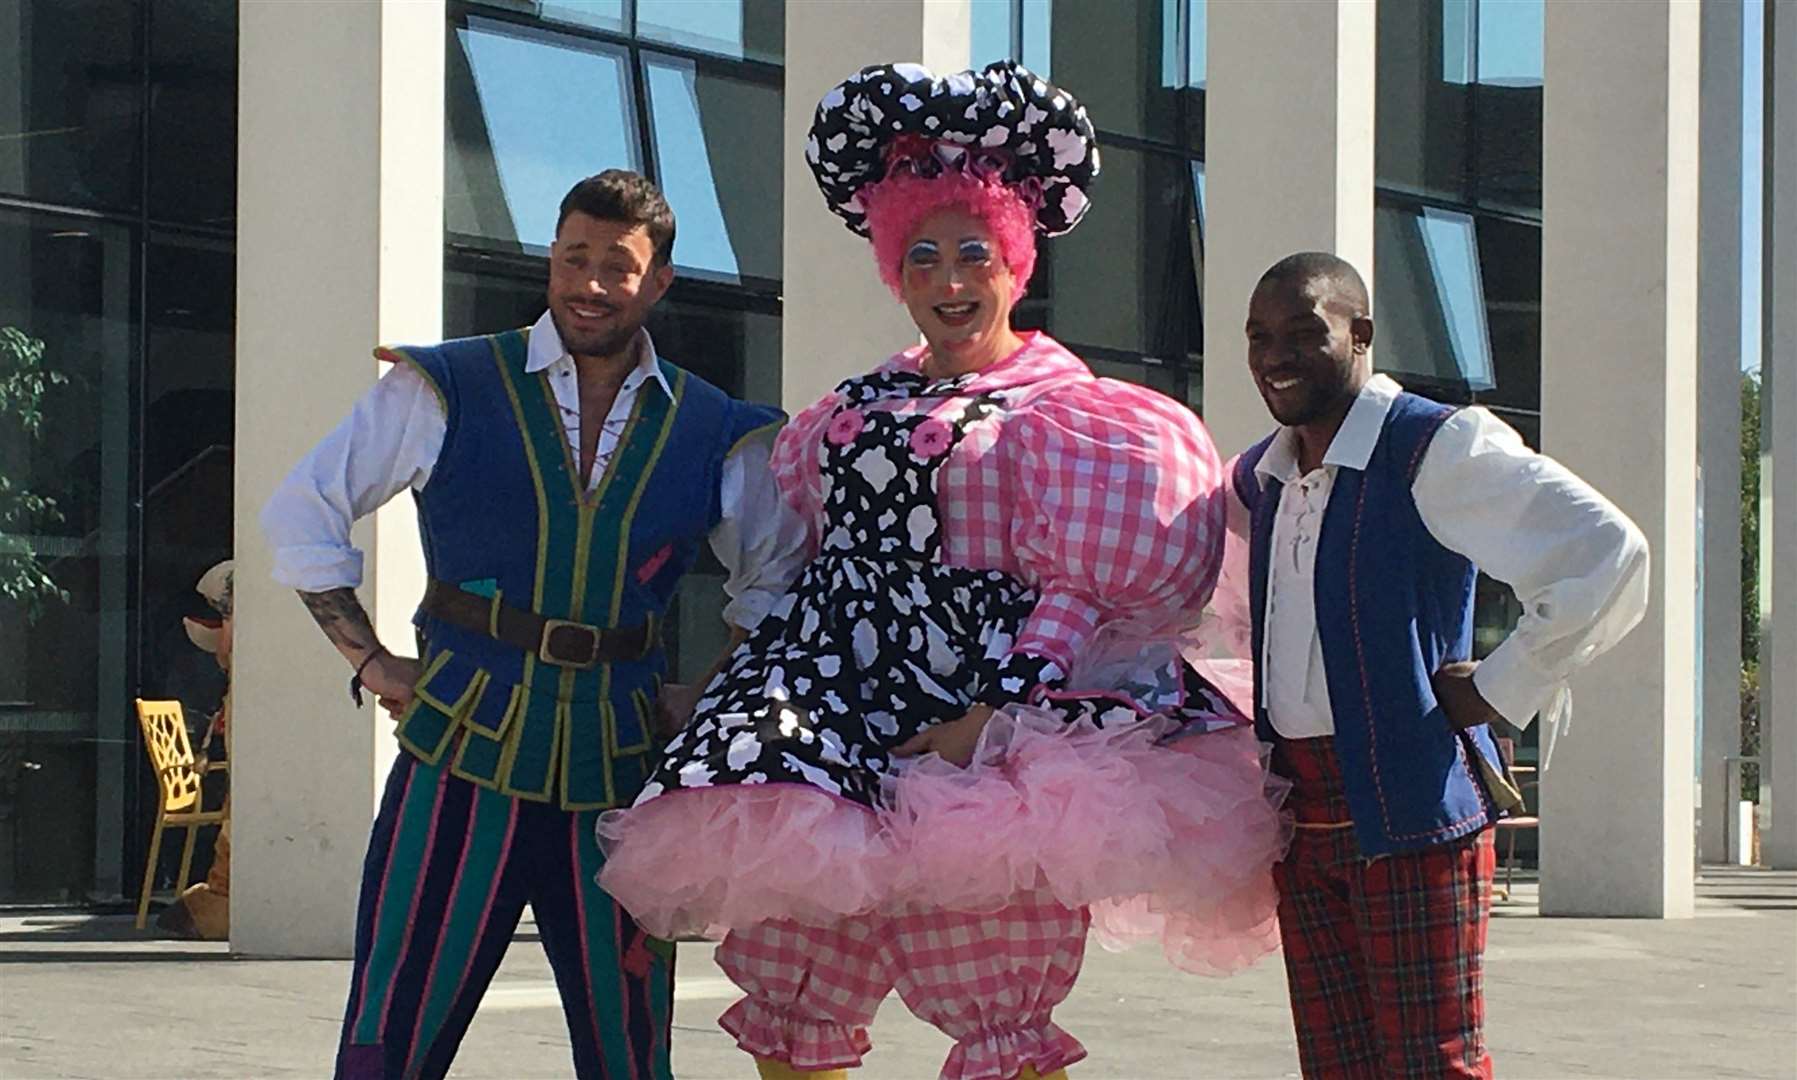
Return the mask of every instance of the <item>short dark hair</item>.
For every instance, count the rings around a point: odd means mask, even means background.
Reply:
[[[557,237],[570,213],[581,212],[600,220],[622,222],[645,227],[654,249],[654,265],[666,265],[670,260],[676,231],[674,215],[660,189],[640,174],[624,169],[611,169],[578,181],[561,201],[556,228]]]
[[[1363,278],[1352,264],[1332,253],[1316,251],[1294,253],[1278,261],[1262,275],[1256,287],[1272,282],[1285,282],[1303,285],[1319,279],[1329,282],[1349,305],[1356,308],[1357,314],[1370,315],[1370,297]]]

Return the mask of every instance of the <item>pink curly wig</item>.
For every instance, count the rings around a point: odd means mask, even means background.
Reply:
[[[907,243],[918,226],[930,215],[945,208],[958,208],[983,221],[989,228],[1014,279],[1015,296],[1021,298],[1036,263],[1035,212],[1018,192],[995,179],[982,179],[957,169],[948,169],[936,177],[924,178],[905,168],[864,189],[861,195],[879,273],[896,298],[902,294],[901,267]]]

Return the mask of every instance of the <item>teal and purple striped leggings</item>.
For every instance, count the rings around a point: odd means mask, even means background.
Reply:
[[[577,1077],[610,1080],[671,1080],[669,1040],[672,1005],[672,945],[649,937],[594,881],[603,860],[594,839],[594,811],[571,811],[485,789],[402,752],[393,766],[370,840],[358,909],[355,961],[336,1069],[339,1080],[444,1076],[516,929],[525,905],[529,903],[563,1003]]]

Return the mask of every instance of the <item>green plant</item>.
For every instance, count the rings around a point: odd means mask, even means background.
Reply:
[[[53,499],[37,493],[0,471],[0,598],[22,604],[31,623],[41,617],[49,599],[67,603],[69,594],[56,583],[25,536],[43,524],[60,522],[63,518]],[[18,438],[27,443],[41,438],[43,421],[42,400],[48,388],[67,383],[65,375],[44,367],[45,344],[14,327],[0,327],[0,439],[16,431]]]

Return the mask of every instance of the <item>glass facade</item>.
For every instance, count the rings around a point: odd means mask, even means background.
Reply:
[[[225,0],[158,0],[129,4],[79,0],[11,0],[0,4],[0,283],[0,592],[0,904],[105,904],[136,893],[156,789],[143,757],[131,697],[179,697],[197,734],[220,699],[224,682],[210,659],[187,642],[180,619],[204,608],[192,587],[203,571],[231,554],[236,60],[236,5]]]
[[[782,52],[785,12],[784,0],[624,0],[586,3],[452,3],[447,80],[445,334],[455,336],[529,324],[543,312],[548,250],[561,198],[577,180],[612,166],[640,171],[661,185],[677,218],[676,283],[648,325],[660,353],[735,395],[776,404],[780,397],[780,291],[782,236]],[[683,586],[668,623],[676,674],[691,679],[709,667],[724,642],[722,568],[708,550]],[[569,111],[544,107],[556,100],[577,100],[585,123],[571,124]]]

